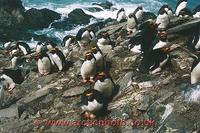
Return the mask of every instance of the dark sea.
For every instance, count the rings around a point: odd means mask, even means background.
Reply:
[[[105,10],[98,12],[91,12],[87,10],[85,10],[85,8],[90,7],[100,7],[92,5],[92,3],[99,2],[104,2],[107,0],[22,0],[24,6],[27,10],[31,8],[35,8],[39,9],[43,8],[47,8],[62,14],[62,18],[63,18],[67,17],[68,13],[77,8],[82,8],[85,13],[93,16],[98,19],[100,19],[115,18],[118,10]],[[123,7],[125,8],[127,14],[133,12],[135,8],[139,5],[143,6],[145,11],[149,11],[155,13],[156,13],[163,4],[167,4],[171,6],[174,10],[178,1],[179,0],[108,0],[114,4],[113,9],[119,9]],[[68,31],[62,30],[58,30],[50,27],[42,30],[34,31],[37,34],[46,34],[50,37],[54,37],[59,38],[61,41],[65,35],[70,34],[76,34],[77,32],[83,25],[82,26],[78,26]],[[194,8],[198,5],[200,4],[200,0],[188,0],[188,8],[192,10]],[[90,24],[95,23],[96,19],[92,20],[91,20]]]

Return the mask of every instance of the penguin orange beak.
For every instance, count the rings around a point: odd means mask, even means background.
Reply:
[[[87,93],[86,96],[90,96],[94,94],[92,93]]]

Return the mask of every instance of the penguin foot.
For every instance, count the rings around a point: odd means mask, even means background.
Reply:
[[[95,119],[96,117],[96,115],[92,113],[88,112],[85,112],[84,114],[84,118],[87,119]]]

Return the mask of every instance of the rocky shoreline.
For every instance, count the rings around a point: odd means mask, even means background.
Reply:
[[[189,102],[184,99],[183,89],[190,83],[190,68],[193,60],[188,53],[181,49],[177,49],[171,52],[173,67],[165,70],[155,75],[140,74],[136,70],[141,59],[140,55],[134,54],[129,51],[127,47],[128,37],[124,35],[124,30],[125,23],[117,23],[111,19],[106,21],[102,21],[97,24],[89,25],[96,28],[97,34],[103,31],[108,31],[112,40],[115,44],[114,49],[108,48],[102,51],[107,55],[106,59],[111,66],[110,72],[115,82],[119,87],[118,93],[108,107],[110,113],[98,119],[103,120],[120,119],[129,122],[133,120],[147,120],[151,119],[155,120],[155,125],[151,126],[113,126],[109,125],[89,127],[90,126],[51,126],[43,124],[37,124],[35,120],[52,120],[75,121],[81,120],[80,116],[81,110],[76,105],[80,100],[80,94],[89,87],[80,85],[80,72],[81,62],[77,55],[77,49],[73,50],[69,59],[73,65],[67,70],[63,72],[55,72],[46,76],[39,76],[35,61],[29,62],[25,68],[29,72],[25,77],[25,81],[16,87],[12,94],[5,93],[5,104],[0,111],[0,132],[76,132],[89,133],[96,132],[103,132],[107,133],[114,132],[145,132],[149,133],[154,132],[158,133],[163,132],[198,132],[200,128],[200,111],[199,113],[200,103]],[[14,13],[6,12],[7,8],[11,8],[11,5],[0,7],[0,18],[6,18],[0,22],[6,21],[8,23],[0,23],[0,34],[4,35],[0,39],[4,41],[10,38],[18,40],[28,40],[33,37],[41,41],[47,38],[45,35],[39,36],[28,32],[28,29],[40,29],[46,27],[55,20],[59,19],[60,15],[47,9],[31,9],[25,12],[20,0],[15,0],[15,6],[12,7]],[[171,35],[169,39],[172,47],[182,46],[187,40],[187,36],[188,32],[185,32],[199,24],[200,20],[180,20],[175,18],[168,32]],[[0,68],[10,67],[9,60],[4,58],[0,53]],[[62,26],[66,25],[75,18],[72,14],[71,20],[65,18]],[[47,22],[35,23],[30,23],[30,19],[36,20],[41,19]],[[10,17],[1,17],[4,11],[11,15]],[[152,18],[154,14],[150,13],[145,19]],[[92,17],[88,16],[83,20],[86,22]],[[54,22],[54,26],[60,26],[60,22]],[[47,15],[53,16],[48,20],[44,17]],[[0,6],[2,2],[7,0],[0,0]],[[12,2],[4,3],[4,5],[9,4]],[[104,5],[106,9],[110,7]],[[187,29],[182,29],[187,25]],[[17,13],[21,14],[14,17]],[[17,24],[14,23],[18,18]],[[81,11],[77,9],[74,14],[76,14],[77,10]]]

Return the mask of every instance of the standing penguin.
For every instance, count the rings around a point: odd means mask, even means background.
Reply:
[[[132,33],[136,32],[138,23],[138,21],[134,13],[130,13],[128,16],[127,23],[127,28],[128,34],[132,34]]]
[[[194,60],[192,64],[191,71],[191,84],[193,84],[197,83],[200,79],[200,58],[198,57],[199,58],[194,58]]]
[[[142,6],[138,6],[135,10],[134,13],[138,21],[141,22],[143,18],[143,7]]]
[[[179,16],[180,11],[185,8],[187,7],[187,0],[179,0],[179,1],[176,6],[175,11],[175,15],[178,16]]]
[[[27,43],[23,42],[17,42],[16,46],[21,50],[24,55],[30,54],[31,53],[31,49],[29,45]]]
[[[187,45],[188,49],[192,51],[193,52],[199,51],[200,49],[200,26],[198,26],[194,28],[193,29],[191,33],[188,38],[187,43]]]
[[[100,92],[94,89],[89,89],[85,91],[84,92],[81,96],[81,104],[82,104],[81,108],[84,112],[84,115],[86,118],[93,119],[98,115],[102,113],[102,115],[104,110],[105,112],[108,104],[108,101],[106,97]]]
[[[192,14],[194,18],[200,18],[200,5],[199,5],[193,9]]]
[[[90,43],[95,37],[94,38],[94,33],[93,32],[88,30],[89,29],[83,28],[81,28],[78,32],[76,36],[76,38],[80,47],[83,48],[89,45]]]
[[[53,48],[55,49],[52,49],[48,52],[50,53],[49,57],[50,55],[53,62],[53,64],[55,64],[59,71],[65,70],[64,69],[66,65],[65,58],[65,57],[63,53],[57,48]]]
[[[94,56],[91,52],[87,52],[85,55],[85,59],[81,67],[81,75],[83,79],[84,84],[85,83],[89,81],[92,82],[94,81],[94,78],[96,74],[96,60]]]
[[[117,21],[121,23],[121,22],[125,22],[127,19],[127,18],[124,8],[121,8],[117,13],[117,18],[116,16]]]
[[[8,92],[10,92],[14,89],[16,84],[21,84],[24,80],[24,78],[22,74],[22,70],[20,69],[3,69],[3,72],[1,78],[0,76],[1,80],[2,84],[3,84]]]
[[[105,69],[104,64],[104,59],[103,54],[100,49],[95,46],[93,48],[92,46],[91,52],[94,56],[96,60],[96,63],[97,71],[100,71]]]
[[[169,17],[170,18],[174,16],[173,10],[172,9],[169,5],[165,4],[160,8],[160,10],[164,9],[167,13]]]
[[[68,36],[65,36],[62,43],[61,44],[63,47],[63,53],[65,57],[66,59],[70,53],[71,50],[70,47],[71,46],[75,45],[76,41],[76,40],[75,36],[70,35],[66,35]]]
[[[114,83],[111,77],[108,73],[104,72],[99,72],[101,73],[98,73],[95,80],[94,89],[100,91],[98,92],[102,92],[107,98],[111,98],[112,94],[113,94],[114,84]]]
[[[45,44],[41,42],[38,42],[35,48],[36,53],[41,53],[39,52],[45,51]],[[47,50],[47,49],[46,48],[46,50]]]
[[[45,53],[47,52],[42,52],[38,53],[38,54],[36,58],[38,67],[38,70],[40,74],[46,76],[44,75],[48,75],[51,71],[51,66],[52,68],[51,64],[52,66],[49,56]]]
[[[170,19],[167,12],[164,8],[161,8],[158,13],[157,19],[156,20],[156,24],[158,24],[158,30],[166,30],[167,26],[169,25]]]

